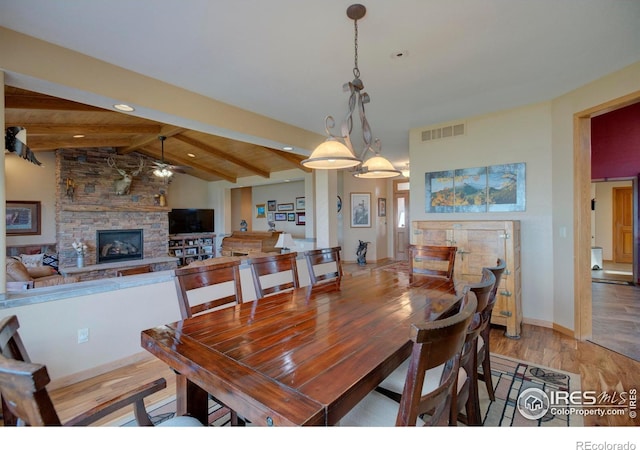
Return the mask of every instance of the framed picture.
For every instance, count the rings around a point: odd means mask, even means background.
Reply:
[[[296,214],[294,213],[287,213],[287,221],[295,221],[296,219]]]
[[[266,218],[265,204],[257,204],[256,207],[256,218]]]
[[[275,213],[275,221],[286,221],[287,219],[287,214],[285,213]]]
[[[305,197],[297,197],[296,200],[296,210],[305,210]]]
[[[362,227],[371,227],[371,193],[351,193],[351,228]]]
[[[306,223],[306,217],[305,212],[297,212],[296,215],[296,225],[305,225]]]
[[[386,217],[386,198],[378,198],[378,216],[381,217]]]
[[[277,205],[278,211],[293,211],[294,209],[294,204],[292,203],[282,203]]]
[[[175,256],[180,257],[181,257],[183,253],[182,250],[183,249],[176,249],[175,252]]]
[[[267,210],[270,211],[276,211],[276,200],[268,200],[267,203]]]
[[[268,212],[267,215],[267,220],[272,222],[273,220],[274,222],[274,213],[272,212]]]
[[[6,201],[6,235],[41,235],[41,201]]]
[[[194,247],[190,247],[185,249],[186,255],[197,255],[198,251],[198,249]]]

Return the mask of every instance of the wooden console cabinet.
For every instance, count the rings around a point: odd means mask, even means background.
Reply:
[[[279,253],[281,250],[275,247],[281,231],[234,231],[231,236],[223,238],[221,250],[222,256],[235,256],[248,255],[254,253],[266,253],[275,252]]]
[[[492,315],[491,324],[506,326],[506,337],[519,338],[521,330],[522,317],[521,294],[520,239],[520,221],[413,221],[411,243],[419,245],[439,245],[454,246],[458,247],[454,270],[454,278],[457,282],[470,283],[479,281],[483,267],[495,266],[498,257],[506,261],[506,268],[501,281]]]

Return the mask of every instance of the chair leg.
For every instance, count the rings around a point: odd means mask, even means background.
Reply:
[[[495,394],[493,385],[492,380],[490,358],[490,354],[487,347],[485,347],[484,357],[482,362],[483,374],[483,378],[485,383],[489,398],[491,401],[495,401]]]
[[[471,369],[469,375],[469,387],[468,396],[465,407],[467,419],[467,425],[473,426],[474,425],[482,425],[482,421],[479,402],[478,384],[477,365],[477,354],[475,351],[471,358],[472,364],[469,365]]]

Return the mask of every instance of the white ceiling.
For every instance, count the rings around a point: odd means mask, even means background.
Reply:
[[[365,108],[375,137],[381,138],[383,153],[399,167],[408,160],[408,132],[411,127],[427,126],[511,107],[552,99],[591,81],[640,60],[640,0],[368,0],[366,17],[359,21],[359,69],[372,102]],[[318,133],[324,133],[324,115],[331,114],[340,121],[347,111],[347,95],[341,87],[354,76],[353,22],[345,16],[350,0],[88,0],[0,0],[0,25],[237,106]],[[407,58],[392,58],[397,52],[407,53]]]

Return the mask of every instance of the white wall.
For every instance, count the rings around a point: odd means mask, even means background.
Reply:
[[[523,317],[544,322],[553,322],[553,289],[548,280],[553,279],[551,202],[552,188],[549,172],[551,161],[551,104],[546,102],[519,108],[465,119],[466,135],[425,142],[420,141],[422,131],[439,125],[432,125],[411,129],[410,136],[411,175],[411,220],[521,220],[521,242],[522,294]],[[425,172],[486,166],[522,162],[526,164],[526,210],[521,212],[501,213],[426,213]]]
[[[5,154],[5,177],[6,201],[21,201],[25,200],[41,202],[41,235],[7,236],[7,246],[52,243],[56,243],[56,218],[55,203],[56,197],[55,152],[37,152],[36,157],[44,165],[38,166],[29,162],[14,154]]]

